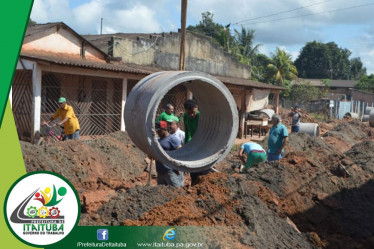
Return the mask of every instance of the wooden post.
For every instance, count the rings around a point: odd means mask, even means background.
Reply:
[[[241,106],[239,114],[239,125],[241,129],[240,130],[239,134],[239,138],[242,139],[244,135],[245,123],[246,105],[246,90],[243,90],[241,96]]]
[[[31,141],[32,143],[37,142],[40,136],[41,106],[41,99],[42,77],[42,72],[40,68],[37,63],[33,63],[32,84],[32,89],[33,93],[32,104],[32,124]]]
[[[187,91],[187,99],[193,99],[193,94],[188,88]]]
[[[180,51],[179,70],[184,70],[185,68],[185,43],[186,25],[187,7],[187,0],[181,0],[181,6],[182,4],[181,13],[181,38]]]
[[[128,82],[127,78],[123,78],[122,83],[122,95],[121,112],[121,131],[125,131],[124,112],[124,110],[126,102],[127,96],[127,90]]]
[[[273,109],[276,114],[278,114],[279,110],[278,111],[279,107],[278,109],[279,103],[279,90],[278,90],[273,94],[275,94],[274,103]]]

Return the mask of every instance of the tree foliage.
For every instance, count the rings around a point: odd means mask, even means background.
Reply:
[[[309,102],[310,100],[314,100],[318,98],[320,93],[319,94],[319,90],[316,87],[311,85],[310,82],[305,82],[291,86],[290,93],[289,99],[290,99],[295,103],[301,104]]]
[[[306,78],[314,78],[321,79],[319,78],[340,79],[357,79],[366,72],[366,69],[364,68],[360,58],[354,58],[350,61],[351,51],[345,48],[339,48],[335,42],[324,43],[313,41],[314,42],[309,42],[304,46],[295,62],[295,65],[299,73],[299,77]]]
[[[33,25],[38,24],[30,18],[29,17],[28,23],[28,27],[29,25]]]
[[[246,29],[242,26],[240,31],[234,29],[234,35],[230,33],[229,25],[224,26],[220,24],[214,22],[214,16],[211,12],[207,11],[207,12],[202,13],[202,19],[197,25],[193,26],[188,26],[187,30],[205,35],[212,38],[213,41],[221,45],[226,51],[230,51],[232,55],[238,59],[242,63],[251,65],[253,60],[255,60],[258,53],[258,49],[262,44],[254,45],[254,35],[255,31],[253,30]]]
[[[234,44],[237,49],[238,53],[238,55],[247,60],[248,64],[252,64],[251,63],[256,57],[258,53],[259,49],[259,47],[263,45],[262,44],[258,44],[254,45],[254,35],[255,31],[253,30],[245,29],[242,25],[240,31],[234,29],[235,34],[234,38],[235,44]]]
[[[360,90],[368,92],[370,92],[374,93],[374,74],[370,74],[372,75],[364,75],[360,78],[358,82],[355,86],[354,88]]]
[[[319,42],[313,41],[314,42],[309,42],[302,48],[300,53],[298,57],[295,62],[295,65],[299,73],[299,77],[306,78],[325,78],[330,68],[331,64],[328,57],[327,47],[323,44]]]
[[[203,13],[202,14],[202,20],[197,25],[193,26],[189,25],[187,28],[187,30],[205,35],[212,38],[215,42],[219,43],[222,47],[225,47],[227,43],[227,31],[223,25],[213,22],[214,14],[208,11]],[[233,40],[233,36],[232,38],[230,34],[229,39]]]
[[[263,82],[267,82],[266,73],[267,64],[268,66],[271,62],[271,58],[263,54],[257,54],[251,61],[251,73],[252,79],[258,81]]]
[[[355,58],[352,58],[350,61],[350,66],[351,78],[355,80],[357,80],[361,78],[362,76],[366,75],[366,69],[367,68],[363,67],[363,63],[361,61],[359,57]]]
[[[285,85],[285,81],[288,80],[288,81],[292,80],[296,78],[298,73],[296,67],[295,67],[291,58],[291,55],[285,51],[280,49],[281,48],[277,48],[275,53],[272,53],[271,60],[266,69],[267,76],[270,81],[278,85],[283,86]]]
[[[231,33],[228,25],[224,26],[215,22],[213,13],[208,11],[203,13],[201,21],[195,26],[188,26],[187,30],[202,34],[212,38],[212,41],[218,44],[228,51],[242,63],[250,65],[251,69],[252,79],[263,82],[280,85],[286,87],[290,92],[291,86],[287,83],[297,77],[304,78],[329,79],[362,79],[362,88],[367,88],[366,83],[368,78],[363,78],[366,74],[366,70],[359,57],[350,59],[351,53],[348,49],[338,47],[335,42],[324,43],[315,41],[309,42],[302,48],[298,57],[294,63],[291,61],[291,55],[277,48],[274,54],[270,58],[265,55],[259,53],[259,49],[262,44],[254,44],[255,30],[246,29],[242,26],[240,30],[235,30]]]

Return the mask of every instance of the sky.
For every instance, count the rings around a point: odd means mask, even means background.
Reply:
[[[255,0],[189,0],[187,11],[187,25],[197,25],[201,19],[201,13],[208,11],[214,14],[214,21],[225,26],[230,23],[231,30],[240,30],[242,25],[247,29],[255,30],[255,44],[262,44],[260,52],[270,56],[278,47],[285,50],[292,55],[293,61],[297,58],[302,47],[308,42],[316,41],[325,43],[333,41],[340,47],[349,49],[352,53],[351,58],[360,57],[369,74],[374,73],[374,0]],[[177,31],[180,26],[181,0],[35,0],[30,18],[38,23],[57,22],[63,22],[82,35],[89,34],[100,34],[101,18],[103,18],[102,34],[119,33],[153,33]]]

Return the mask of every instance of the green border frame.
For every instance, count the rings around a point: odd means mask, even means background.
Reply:
[[[0,128],[1,128],[4,115],[9,94],[19,57],[25,35],[28,22],[31,12],[34,0],[13,0],[11,1],[6,1],[2,2],[3,12],[0,16],[0,24],[2,32],[6,35],[0,42],[2,48],[6,48],[2,50],[5,59],[7,58],[4,63],[1,63],[4,72],[1,76],[2,80],[0,84]]]
[[[47,247],[56,243],[57,243],[62,240],[69,236],[69,235],[77,226],[79,222],[81,213],[81,206],[79,196],[73,185],[64,177],[56,173],[49,171],[34,171],[36,172],[31,172],[24,175],[17,179],[12,185],[9,189],[6,195],[4,202],[3,213],[4,211],[4,218],[8,227],[8,228],[16,238],[25,244],[29,245],[30,246],[41,248]],[[76,221],[72,229],[69,234],[68,234],[63,238],[62,239],[51,244],[43,245],[38,245],[30,243],[24,240],[17,235],[13,230],[9,223],[9,221],[7,217],[7,211],[6,213],[8,199],[11,192],[16,185],[25,178],[32,175],[36,175],[37,174],[48,174],[53,175],[59,178],[65,182],[70,186],[74,193],[77,200],[78,206],[78,213]]]

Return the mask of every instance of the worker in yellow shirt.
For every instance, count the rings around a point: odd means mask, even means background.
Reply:
[[[58,99],[59,108],[46,124],[47,123],[48,124],[54,120],[58,118],[60,118],[61,121],[59,123],[55,123],[54,126],[59,126],[63,125],[64,129],[65,136],[64,137],[64,141],[73,139],[78,141],[79,137],[79,133],[80,127],[79,122],[76,116],[72,107],[66,104],[66,98],[62,97]]]

